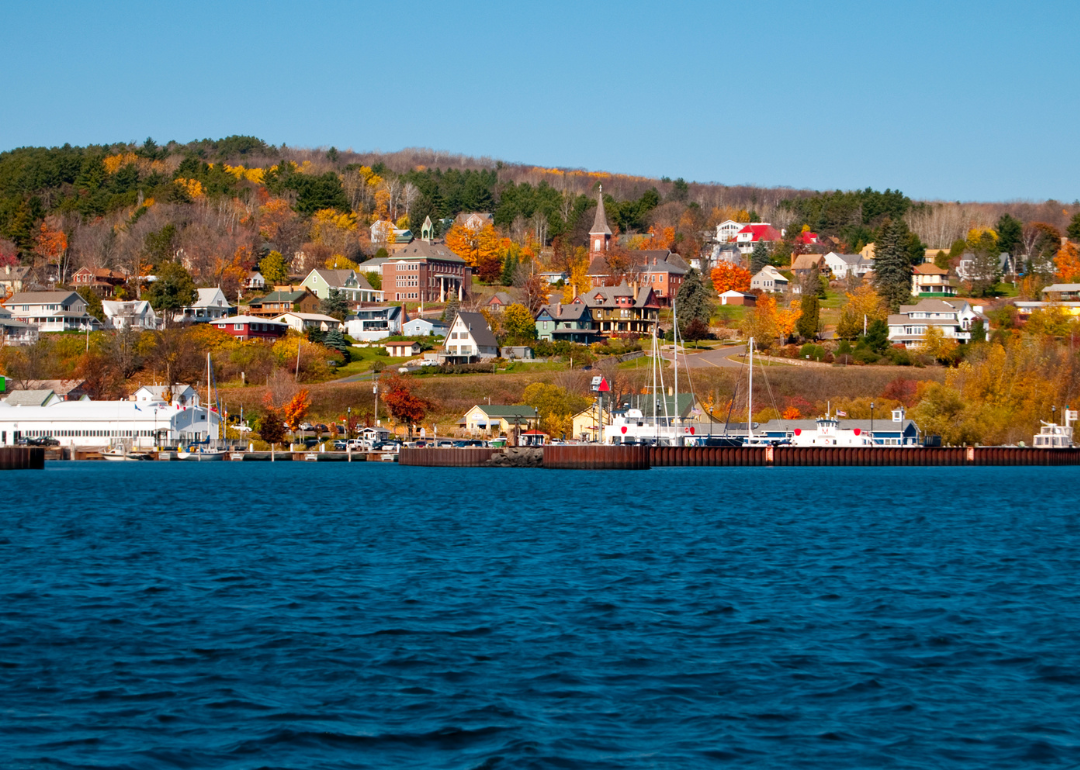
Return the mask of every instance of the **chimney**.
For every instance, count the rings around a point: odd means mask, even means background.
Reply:
[[[638,297],[638,293],[639,289],[637,280],[631,284],[633,291],[633,299],[636,304]]]
[[[562,305],[563,304],[559,303],[556,305],[557,311],[557,316],[561,316],[562,309]]]

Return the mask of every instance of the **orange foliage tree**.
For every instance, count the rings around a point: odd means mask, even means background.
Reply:
[[[498,263],[499,267],[494,273],[493,280],[501,269],[500,248],[499,238],[492,225],[488,224],[478,230],[472,229],[456,223],[446,235],[446,247],[460,257],[479,274],[481,267],[490,272],[494,264]],[[487,280],[481,276],[482,280]]]
[[[1066,241],[1059,250],[1054,259],[1057,279],[1067,283],[1080,279],[1080,252],[1072,242]]]
[[[285,404],[282,410],[285,424],[288,424],[290,429],[294,431],[298,430],[300,425],[306,417],[311,405],[311,401],[309,392],[306,388],[302,388]]]
[[[719,294],[729,291],[745,292],[749,291],[752,277],[748,269],[724,261],[711,271],[711,277],[714,287]]]
[[[34,254],[46,263],[57,267],[58,280],[61,284],[66,282],[66,258],[68,246],[67,235],[60,229],[52,229],[44,221],[34,239],[33,250]]]

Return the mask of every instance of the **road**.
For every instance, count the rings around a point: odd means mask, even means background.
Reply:
[[[745,352],[745,345],[740,345],[707,350],[697,353],[686,354],[680,358],[680,364],[689,369],[698,368],[730,368],[741,369],[745,365],[737,360],[732,360],[729,356]],[[666,360],[671,361],[672,355],[670,351],[665,351],[663,355]]]

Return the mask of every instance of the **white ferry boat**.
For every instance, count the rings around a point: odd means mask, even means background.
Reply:
[[[1070,410],[1067,405],[1064,411],[1064,425],[1059,425],[1053,422],[1042,421],[1040,433],[1034,436],[1033,443],[1034,448],[1071,448],[1073,444],[1073,428],[1072,424],[1077,418],[1077,410]]]
[[[791,445],[805,447],[852,447],[873,446],[872,437],[859,428],[847,429],[841,428],[839,419],[827,412],[826,416],[816,419],[816,430],[807,430],[796,428],[791,439]]]

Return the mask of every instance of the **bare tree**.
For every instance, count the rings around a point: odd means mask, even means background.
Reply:
[[[413,226],[411,215],[412,207],[420,195],[420,190],[410,182],[405,184],[402,193],[402,198],[405,212],[405,216],[409,218],[410,226]]]

